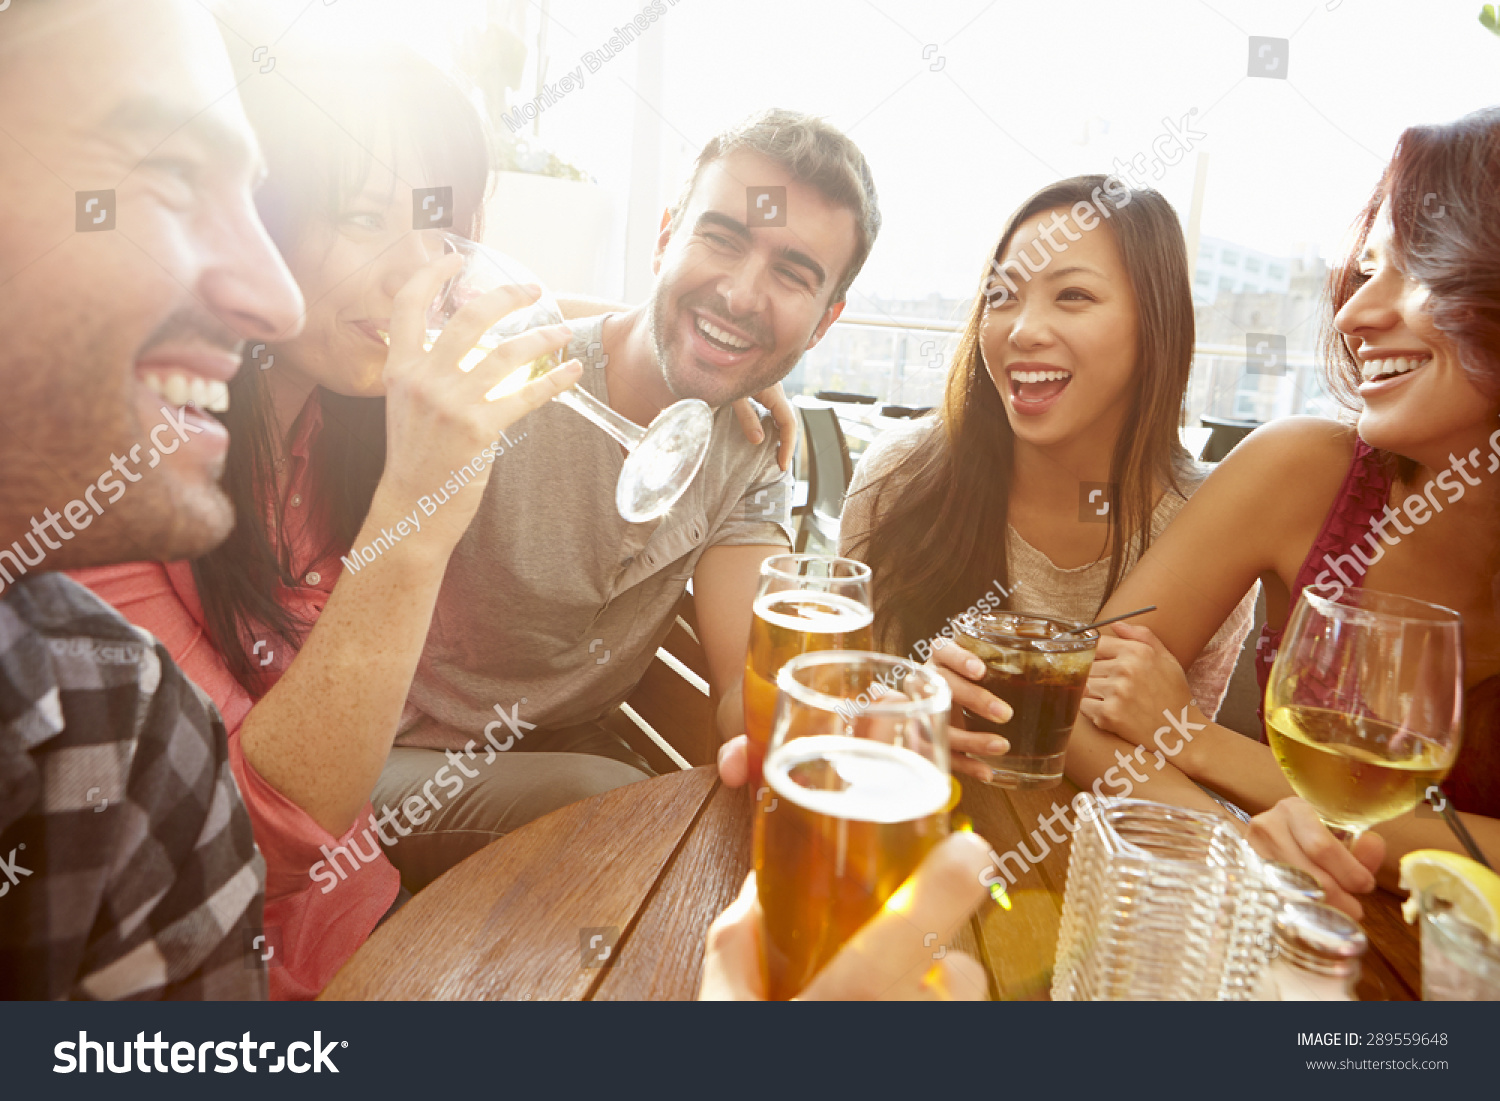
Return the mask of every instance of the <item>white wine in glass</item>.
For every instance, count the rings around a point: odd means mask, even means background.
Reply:
[[[1265,711],[1268,736],[1275,757],[1295,792],[1313,806],[1329,829],[1351,844],[1368,828],[1406,813],[1447,776],[1458,753],[1462,732],[1463,689],[1461,616],[1449,609],[1406,597],[1360,589],[1347,591],[1336,602],[1305,588],[1293,610],[1267,684]]]
[[[695,398],[679,401],[662,411],[647,428],[641,428],[576,384],[553,398],[579,413],[623,446],[628,453],[616,485],[616,506],[623,519],[637,523],[656,519],[668,511],[682,496],[700,470],[708,450],[714,417],[709,405]],[[452,234],[443,234],[445,249],[465,257],[464,267],[447,282],[427,315],[427,343],[429,348],[455,313],[472,300],[504,285],[542,284],[518,262],[490,248]],[[487,331],[460,363],[463,370],[470,370],[502,342],[530,329],[564,323],[554,297],[546,289],[536,302],[508,314]],[[548,354],[514,371],[486,394],[487,400],[496,400],[556,367],[561,361],[557,354]]]

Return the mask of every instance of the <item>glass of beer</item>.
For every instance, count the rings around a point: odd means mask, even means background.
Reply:
[[[871,650],[873,643],[871,626],[873,619],[870,589],[870,567],[853,559],[805,554],[783,554],[766,559],[761,568],[743,686],[743,698],[751,783],[759,787],[777,697],[776,676],[784,664],[796,654],[823,650]]]
[[[1084,694],[1099,635],[1097,629],[1072,633],[1078,624],[1046,617],[1007,612],[963,614],[954,620],[954,641],[980,658],[986,664],[981,686],[1008,704],[1014,715],[1003,724],[963,709],[963,725],[970,730],[1000,733],[1012,747],[1007,755],[980,757],[994,771],[990,783],[1005,788],[1048,788],[1062,781],[1067,744]]]
[[[768,998],[782,1001],[796,996],[859,928],[883,908],[931,849],[947,832],[951,789],[947,727],[951,694],[940,674],[897,657],[866,652],[824,651],[793,656],[777,673],[778,699],[754,828],[754,863],[762,917],[762,964]]]
[[[1461,746],[1463,701],[1461,616],[1452,610],[1407,597],[1361,589],[1348,590],[1335,602],[1306,588],[1294,607],[1268,681],[1264,707],[1270,746],[1293,789],[1316,809],[1326,826],[1352,844],[1367,828],[1409,812],[1450,770]]]

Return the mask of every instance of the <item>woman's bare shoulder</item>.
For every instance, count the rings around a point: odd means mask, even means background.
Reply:
[[[1234,496],[1283,506],[1297,512],[1309,507],[1322,515],[1341,485],[1354,455],[1357,434],[1352,426],[1313,416],[1292,416],[1267,423],[1248,435],[1217,467],[1199,491],[1200,495],[1230,493]]]
[[[1269,446],[1292,447],[1307,451],[1325,451],[1329,456],[1341,455],[1346,458],[1352,455],[1357,435],[1354,425],[1310,415],[1294,415],[1273,420],[1254,430],[1232,454],[1237,454],[1243,450],[1259,450]]]

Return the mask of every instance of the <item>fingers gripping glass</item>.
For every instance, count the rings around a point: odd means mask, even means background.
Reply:
[[[1013,717],[1003,724],[964,710],[966,728],[1003,734],[1011,745],[1007,755],[979,757],[992,768],[991,784],[1008,788],[1047,788],[1062,783],[1067,746],[1091,673],[1099,631],[1056,619],[1001,611],[990,613],[964,613],[954,619],[954,640],[985,662],[985,671],[981,686],[1010,706]]]
[[[624,417],[576,384],[553,398],[589,420],[629,451],[616,486],[616,503],[620,516],[633,523],[657,519],[677,502],[692,482],[707,455],[714,414],[707,404],[697,399],[681,400],[661,412],[645,430]],[[525,266],[498,251],[451,234],[443,234],[445,250],[464,256],[464,267],[448,281],[427,316],[429,348],[457,311],[479,296],[506,285],[541,284]],[[564,323],[553,295],[544,288],[537,302],[513,311],[490,328],[461,364],[468,371],[502,342],[531,329]],[[513,372],[485,395],[489,401],[505,396],[557,366],[561,359],[550,353]]]
[[[1360,589],[1346,592],[1337,603],[1305,589],[1295,606],[1268,681],[1265,708],[1268,737],[1275,756],[1294,790],[1316,809],[1326,826],[1351,844],[1370,827],[1412,811],[1428,788],[1443,781],[1457,757],[1462,733],[1463,688],[1461,618],[1455,611],[1410,598]]]

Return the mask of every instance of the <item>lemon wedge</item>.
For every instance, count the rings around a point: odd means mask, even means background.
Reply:
[[[1493,941],[1500,943],[1500,875],[1467,857],[1445,851],[1428,849],[1409,852],[1400,860],[1400,886],[1411,894],[1403,905],[1403,914],[1408,922],[1414,921],[1418,914],[1416,896],[1429,889],[1455,906],[1464,919],[1482,931]]]

